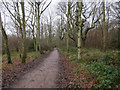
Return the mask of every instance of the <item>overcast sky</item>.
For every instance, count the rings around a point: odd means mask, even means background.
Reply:
[[[52,0],[52,2],[49,7],[48,7],[44,13],[44,16],[50,15],[48,14],[51,13],[52,17],[56,17],[57,8],[57,7],[58,2],[62,1],[65,2],[66,1],[67,3],[67,0]],[[2,10],[4,9],[2,5],[0,5],[0,10],[6,12],[4,13],[8,13],[6,10]],[[83,0],[87,2],[96,1],[102,1],[100,0]],[[17,0],[3,0],[4,1],[8,2],[15,1],[19,1]],[[107,1],[112,2],[115,1],[113,2],[117,1],[120,1],[120,0],[104,0]],[[6,23],[7,22],[11,24],[12,21],[9,21],[7,17],[6,19]],[[7,30],[7,34],[10,34],[12,32],[9,30]],[[4,17],[2,14],[2,18],[4,22]],[[51,0],[47,0],[48,4]],[[26,1],[30,1],[28,0],[23,0]],[[8,29],[10,28],[8,27],[7,27]],[[30,0],[33,1],[35,0]],[[37,0],[40,1],[42,0]],[[28,14],[27,12],[26,15]],[[74,1],[76,0],[72,0]],[[3,1],[1,0],[0,1]],[[22,0],[19,0],[20,1]],[[56,19],[57,19],[58,18],[56,18]]]
[[[12,32],[10,32],[15,30],[11,30],[12,29],[11,27],[8,27],[12,25],[12,20],[9,19],[10,17],[7,17],[3,15],[3,13],[6,13],[7,15],[10,15],[9,12],[5,9],[5,7],[2,5],[2,3],[0,2],[0,9],[2,14],[2,20],[4,22],[5,21],[5,23],[7,23],[6,27],[7,26],[5,29],[6,29],[7,34],[12,34]],[[52,2],[49,7],[45,10],[45,12],[44,12],[44,16],[47,16],[49,13],[52,13],[52,16],[54,17],[56,12],[56,6],[57,6],[58,0],[57,0],[57,2],[55,0],[52,0]],[[3,0],[8,2],[11,2],[11,0]],[[50,0],[47,0],[47,3],[49,3],[50,2]],[[28,16],[29,13],[27,12],[27,13],[25,13]],[[13,0],[14,2],[15,0]],[[8,24],[10,25],[8,26]],[[4,19],[4,18],[6,18]],[[4,23],[3,24],[4,25]],[[25,0],[26,1],[26,0]],[[13,25],[14,25],[14,24]]]

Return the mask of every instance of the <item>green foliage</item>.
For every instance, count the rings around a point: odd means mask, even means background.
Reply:
[[[91,74],[97,77],[97,81],[99,81],[95,84],[98,85],[98,87],[103,88],[111,88],[113,85],[114,87],[120,83],[120,82],[117,81],[117,80],[119,77],[119,73],[117,68],[118,68],[117,62],[118,60],[118,56],[115,57],[113,54],[117,53],[114,51],[110,51],[112,52],[106,52],[104,55],[97,59],[95,58],[92,59],[92,57],[87,58],[90,60],[87,62],[92,62],[88,64],[87,64],[89,68],[87,69],[89,69]]]
[[[120,71],[120,52],[118,51],[112,50],[114,51],[110,50],[106,52],[103,52],[103,50],[95,49],[92,48],[86,49],[85,48],[81,51],[83,52],[82,56],[83,56],[82,60],[80,61],[77,60],[77,49],[73,47],[70,47],[70,51],[68,55],[66,52],[66,48],[65,47],[61,47],[60,49],[64,54],[65,55],[69,57],[69,58],[76,67],[79,63],[82,68],[78,68],[80,69],[77,71],[75,71],[71,74],[75,75],[79,75],[78,74],[80,71],[81,73],[87,69],[88,71],[89,69],[89,74],[91,78],[94,77],[96,77],[97,80],[96,81],[94,84],[94,87],[99,88],[120,88],[120,73],[119,75]],[[84,82],[87,84],[89,81]]]
[[[91,74],[95,75],[97,77],[98,83],[97,82],[98,86],[98,87],[107,88],[105,87],[109,87],[114,84],[113,83],[113,82],[116,77],[117,80],[118,76],[118,70],[113,66],[107,65],[103,62],[97,62],[92,64],[91,64],[89,68],[90,68],[91,72]]]

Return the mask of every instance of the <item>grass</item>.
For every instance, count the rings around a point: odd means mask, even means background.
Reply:
[[[120,52],[117,50],[109,50],[106,52],[103,51],[103,50],[92,48],[83,48],[82,51],[82,57],[81,61],[78,61],[77,58],[77,48],[73,47],[70,47],[70,51],[68,54],[66,48],[64,47],[62,47],[58,49],[63,53],[63,54],[69,58],[70,62],[74,65],[73,68],[76,68],[71,72],[73,72],[72,74],[74,77],[75,79],[78,75],[83,74],[84,74],[86,79],[84,82],[85,85],[91,83],[89,82],[93,81],[92,86],[92,87],[97,88],[120,88],[120,83],[119,78],[120,80],[119,69],[118,71],[120,64]],[[79,80],[75,81],[72,83],[77,83],[75,84],[76,86],[78,82],[79,83],[80,83],[82,82]]]
[[[40,52],[34,52],[36,51],[32,52],[28,52],[27,54],[26,63],[30,62],[42,56],[44,54],[40,54]],[[14,52],[12,53],[11,54],[11,58],[13,62],[13,65],[21,64],[22,60],[21,58],[20,60],[19,53],[15,52]],[[2,68],[5,68],[10,65],[7,64],[7,55],[5,54],[6,55],[2,55]],[[48,53],[48,51],[44,52],[47,53]]]

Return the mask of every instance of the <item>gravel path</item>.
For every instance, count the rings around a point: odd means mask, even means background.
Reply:
[[[39,65],[34,69],[24,75],[20,78],[18,82],[13,85],[12,84],[12,88],[55,88],[57,87],[56,82],[58,74],[59,66],[58,68],[59,64],[58,66],[59,58],[59,53],[57,49],[54,49],[47,58],[45,58],[44,62],[41,62],[43,63]]]

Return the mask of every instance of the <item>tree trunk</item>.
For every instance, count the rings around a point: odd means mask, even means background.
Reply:
[[[36,46],[35,33],[35,16],[33,12],[32,17],[32,22],[31,20],[32,29],[32,33],[34,45],[34,49],[35,51]],[[32,11],[34,12],[34,10],[35,10],[33,6],[31,7],[33,7]],[[34,18],[34,22],[33,24],[33,20]],[[35,13],[36,13],[36,12],[35,11]]]
[[[68,0],[68,8],[67,21],[67,51],[69,54],[69,28],[70,30],[69,22],[70,10],[70,0]]]
[[[41,25],[41,40],[43,40],[43,32],[44,34],[43,30],[43,26],[44,26],[42,22]]]
[[[46,44],[48,47],[48,40],[47,29],[47,25],[45,23],[45,36]]]
[[[38,23],[36,24],[38,24],[37,33],[37,42],[38,46],[35,48],[39,47],[38,50],[41,54],[41,50],[40,39],[40,15],[39,8],[40,2],[38,2],[37,4],[38,6],[37,7],[38,11],[37,9],[38,17],[37,15],[38,19],[37,17],[38,21],[37,19]]]
[[[5,42],[6,50],[7,54],[8,64],[12,64],[11,56],[10,53],[8,44],[8,40],[7,35],[2,25],[1,14],[0,12],[0,29],[2,30],[2,34]]]
[[[18,2],[16,2],[17,12],[17,20],[19,21],[20,27],[17,27],[17,31],[18,43],[19,55],[20,59],[21,57],[21,50],[22,52],[21,47],[21,42],[20,31],[21,33],[21,37],[22,35],[22,30],[21,25],[20,16],[19,9]]]
[[[36,53],[38,50],[38,32],[36,35]]]
[[[106,34],[107,32],[105,24],[105,0],[103,0],[103,48],[105,52],[106,50]]]
[[[34,45],[34,51],[36,47],[35,41],[34,30],[34,24],[33,26],[32,33]]]
[[[83,2],[79,1],[77,2],[78,6],[78,9],[79,7],[78,12],[78,60],[82,59],[81,58],[81,17],[82,7],[82,3]]]
[[[38,20],[37,13],[37,2],[35,2],[35,20],[36,22],[34,23],[38,24]],[[38,50],[38,34],[37,32],[36,34],[35,47],[37,53]],[[38,26],[35,26],[35,27],[38,33],[38,27]]]
[[[49,31],[49,42],[51,48],[52,36],[51,26],[51,22],[50,20]]]
[[[23,52],[22,63],[25,63],[26,61],[27,54],[26,51],[26,36],[25,23],[25,17],[24,4],[24,0],[22,0],[21,3],[22,15],[23,28],[23,42],[22,40],[23,44]]]
[[[38,4],[38,46],[39,46],[39,51],[40,51],[40,15],[39,15],[39,4]],[[38,2],[39,3],[39,2]]]
[[[52,16],[50,14],[50,24],[48,25],[49,33],[49,45],[51,48],[52,44],[51,41],[52,43]]]

